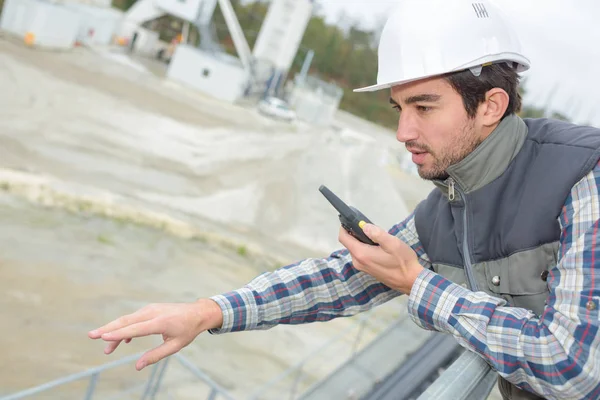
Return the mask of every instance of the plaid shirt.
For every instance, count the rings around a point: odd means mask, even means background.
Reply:
[[[549,399],[600,399],[600,270],[597,266],[600,259],[600,249],[597,245],[600,214],[600,164],[573,188],[558,219],[562,230],[557,265],[550,271],[548,279],[549,293],[544,313],[540,317],[525,309],[508,307],[506,301],[481,292],[473,292],[453,283],[430,270],[431,265],[416,233],[413,214],[389,231],[413,248],[425,268],[414,283],[408,302],[408,311],[415,322],[423,328],[452,334],[461,345],[479,354],[502,376],[523,389],[535,392]],[[255,329],[267,329],[278,324],[301,324],[357,314],[392,299],[400,294],[354,268],[347,250],[334,252],[328,259],[309,259],[260,276],[241,289],[212,298],[223,308],[223,327],[210,333],[219,333]]]

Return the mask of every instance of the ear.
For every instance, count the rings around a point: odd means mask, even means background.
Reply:
[[[481,120],[484,126],[493,126],[499,123],[507,109],[509,104],[509,96],[505,90],[498,88],[493,88],[486,93],[485,101],[480,106],[479,112],[480,114]]]

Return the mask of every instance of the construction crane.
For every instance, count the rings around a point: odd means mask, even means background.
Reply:
[[[286,79],[313,11],[314,2],[310,0],[273,0],[270,5],[253,50],[250,49],[230,0],[138,0],[125,14],[123,26],[124,40],[132,50],[136,47],[137,34],[155,36],[154,41],[158,41],[156,33],[145,30],[141,27],[145,22],[153,20],[167,14],[177,17],[187,22],[180,37],[185,44],[190,24],[197,28],[201,36],[199,50],[203,52],[204,59],[210,55],[225,60],[225,56],[211,30],[211,21],[218,3],[224,18],[245,75],[247,75],[246,96],[250,93],[271,94],[276,92]],[[181,42],[176,40],[169,49],[173,51]],[[152,43],[152,40],[141,39],[146,43]],[[206,79],[213,79],[209,72]],[[243,73],[233,72],[237,77]],[[214,79],[223,79],[215,75]],[[215,63],[207,62],[214,67]]]
[[[197,27],[203,38],[202,48],[208,51],[215,51],[217,47],[214,42],[209,26],[217,4],[218,3],[232,38],[238,56],[245,69],[250,73],[252,68],[252,53],[230,1],[226,0],[190,0],[183,2],[176,0],[139,0],[125,13],[123,26],[125,27],[124,31],[131,35],[125,38],[128,42],[135,42],[135,35],[136,29],[146,22],[153,20],[167,14],[175,16]]]

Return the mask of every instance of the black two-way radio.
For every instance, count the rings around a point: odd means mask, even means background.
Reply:
[[[366,244],[378,246],[378,244],[369,239],[363,231],[362,227],[366,223],[373,224],[365,215],[355,208],[347,205],[338,197],[325,186],[321,185],[318,189],[339,213],[339,218],[342,226],[347,232],[358,240]]]

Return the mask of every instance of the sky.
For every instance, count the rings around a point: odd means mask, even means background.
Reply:
[[[496,0],[510,19],[520,38],[525,54],[531,61],[531,69],[521,75],[527,79],[528,94],[525,100],[528,104],[547,107],[565,114],[577,123],[591,123],[600,128],[600,0]],[[364,28],[373,27],[385,20],[386,16],[400,0],[318,0],[322,13],[330,23],[338,23],[343,11],[344,20],[352,19]],[[372,76],[374,84],[377,77]]]

